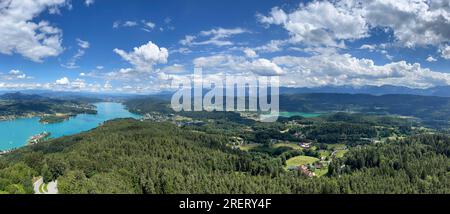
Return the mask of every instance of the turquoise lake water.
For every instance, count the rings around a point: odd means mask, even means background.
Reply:
[[[18,119],[10,121],[0,121],[0,150],[4,150],[18,148],[24,146],[29,137],[46,131],[51,133],[51,138],[55,138],[75,134],[95,128],[101,123],[108,120],[119,118],[134,118],[138,119],[140,116],[133,114],[126,110],[122,104],[116,103],[105,102],[103,103],[95,103],[98,112],[96,115],[82,114],[73,117],[68,120],[61,123],[51,124],[41,124],[38,117]]]
[[[318,117],[322,115],[319,113],[312,113],[296,112],[280,112],[280,117],[285,117],[300,116],[305,118],[309,118]]]

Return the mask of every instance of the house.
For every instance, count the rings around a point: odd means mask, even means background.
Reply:
[[[290,171],[297,171],[307,176],[308,177],[314,177],[317,175],[309,169],[308,166],[304,165],[299,165],[301,166],[289,166],[287,169]]]
[[[202,126],[206,124],[205,122],[201,121],[188,121],[186,122],[176,122],[176,125],[180,127],[187,126]]]
[[[302,148],[307,149],[311,148],[312,143],[308,142],[303,142],[299,143],[299,146]]]
[[[309,177],[315,177],[316,175],[315,173],[309,170],[307,166],[303,165],[302,165],[298,167],[298,170],[305,175]]]
[[[316,169],[320,169],[324,167],[324,165],[320,162],[316,162],[315,164],[314,162],[314,166]]]
[[[294,137],[299,138],[304,138],[305,136],[303,133],[299,132],[295,132],[293,135]]]

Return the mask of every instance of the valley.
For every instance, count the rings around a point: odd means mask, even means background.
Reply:
[[[58,193],[154,193],[158,194],[177,193],[389,193],[450,193],[450,137],[442,126],[438,129],[423,123],[420,119],[385,113],[340,112],[340,108],[314,115],[303,117],[296,110],[291,117],[281,117],[275,123],[263,123],[234,112],[173,112],[169,107],[167,99],[159,97],[141,97],[127,99],[123,104],[128,111],[143,115],[134,119],[113,119],[85,132],[54,138],[38,144],[21,148],[0,156],[0,190],[6,193],[33,193],[32,177],[42,177],[44,183],[58,180]],[[364,106],[358,100],[359,96],[352,98],[357,105]],[[335,106],[342,102],[337,99]],[[417,111],[413,107],[410,112]],[[424,101],[430,98],[422,97]],[[304,105],[298,102],[296,106]]]

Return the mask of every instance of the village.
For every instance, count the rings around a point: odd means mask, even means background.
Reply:
[[[8,154],[15,150],[16,149],[11,149],[7,150],[0,150],[0,156]]]
[[[51,134],[52,133],[46,132],[42,132],[42,133],[35,135],[31,136],[27,141],[27,146],[35,145],[44,141],[48,139]],[[0,151],[0,156],[12,153],[13,152],[17,149],[15,148],[11,148],[13,149],[1,150]]]
[[[319,177],[327,174],[329,165],[333,159],[343,157],[346,152],[348,152],[348,147],[342,144],[334,145],[328,145],[327,148],[318,148],[322,147],[311,141],[301,141],[297,143],[285,141],[278,141],[274,140],[272,144],[268,148],[273,151],[280,150],[295,153],[296,151],[300,154],[292,157],[285,160],[285,171],[298,172],[298,173],[308,177]],[[241,143],[236,143],[232,148],[250,152],[259,150],[265,146],[256,144],[242,144],[241,139],[235,139],[232,141]]]
[[[30,145],[34,145],[39,143],[47,139],[51,134],[52,133],[46,132],[42,132],[42,133],[32,136],[28,139],[27,144]]]
[[[0,121],[10,121],[15,120],[21,118],[31,118],[36,117],[41,115],[42,114],[32,113],[28,113],[24,114],[14,114],[0,115]]]
[[[200,120],[194,120],[190,118],[181,116],[180,115],[170,114],[164,114],[156,112],[150,112],[152,113],[148,113],[144,114],[140,121],[145,121],[162,122],[166,122],[168,121],[175,124],[179,127],[192,126],[202,126],[206,124],[204,121]]]

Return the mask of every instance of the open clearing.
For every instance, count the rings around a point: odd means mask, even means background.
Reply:
[[[290,167],[291,166],[298,166],[302,165],[311,164],[317,161],[319,161],[319,159],[314,157],[306,156],[298,156],[291,158],[286,161],[286,168]]]
[[[327,174],[328,172],[328,167],[325,167],[321,169],[317,169],[313,172],[315,173],[317,177],[320,177]]]
[[[302,150],[302,149],[298,144],[292,143],[277,143],[272,146],[275,148],[284,147],[288,147],[293,149],[296,150]]]
[[[260,144],[243,144],[245,145],[240,145],[239,148],[240,149],[243,151],[248,151],[255,148],[260,146]]]
[[[349,152],[347,151],[349,150],[338,150],[336,153],[336,158],[340,158],[344,157],[345,153]]]

